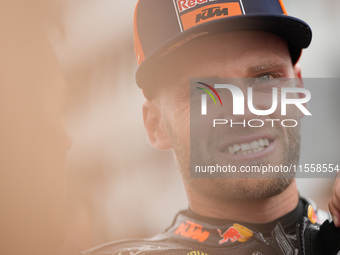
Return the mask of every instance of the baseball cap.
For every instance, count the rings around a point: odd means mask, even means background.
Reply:
[[[293,64],[298,61],[303,48],[307,48],[311,42],[312,36],[312,32],[308,24],[297,18],[288,15],[282,0],[138,0],[135,10],[134,21],[134,42],[136,55],[139,66],[136,75],[136,79],[138,86],[144,90],[151,86],[149,80],[157,70],[160,62],[163,57],[171,53],[184,44],[199,37],[219,33],[237,31],[263,31],[275,34],[283,38],[287,41]]]

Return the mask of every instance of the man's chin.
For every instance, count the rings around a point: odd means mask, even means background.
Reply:
[[[224,201],[248,201],[261,200],[273,197],[280,194],[290,186],[294,180],[293,176],[289,177],[283,178],[235,178],[213,179],[190,179],[190,185],[192,189],[204,196],[213,197],[217,200]]]

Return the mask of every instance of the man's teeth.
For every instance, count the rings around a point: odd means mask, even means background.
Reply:
[[[228,147],[229,153],[232,154],[239,154],[243,155],[255,153],[263,150],[267,147],[269,146],[269,141],[268,139],[264,139],[260,138],[262,139],[255,140],[249,143],[235,144]]]

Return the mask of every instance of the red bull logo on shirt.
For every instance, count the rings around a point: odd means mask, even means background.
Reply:
[[[223,239],[219,241],[219,244],[222,244],[227,242],[230,241],[233,243],[237,241],[241,242],[245,242],[246,241],[251,237],[253,236],[253,232],[247,228],[238,224],[234,224],[233,226],[229,228],[223,233],[222,232],[220,229],[217,229],[217,230],[219,234],[222,238]]]

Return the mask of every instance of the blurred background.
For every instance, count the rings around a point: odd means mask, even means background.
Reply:
[[[67,212],[68,217],[67,236],[62,255],[73,254],[102,243],[126,238],[151,236],[165,229],[171,222],[176,212],[187,207],[187,203],[183,187],[171,151],[158,151],[152,148],[147,140],[142,121],[142,104],[144,100],[142,93],[136,85],[134,78],[137,67],[133,46],[133,17],[136,0],[123,1],[111,0],[69,0],[63,2],[63,36],[55,36],[53,40],[62,69],[65,75],[68,91],[68,97],[66,111],[66,122],[73,141],[73,147],[69,155],[68,172]],[[304,51],[300,62],[304,77],[320,78],[339,77],[340,67],[340,36],[338,32],[340,25],[340,2],[336,0],[284,0],[289,14],[305,20],[313,29],[313,40],[309,49]],[[303,126],[302,158],[318,158],[323,163],[339,159],[339,150],[336,144],[340,137],[338,131],[327,138],[321,135],[323,126]],[[301,195],[313,198],[321,208],[326,209],[333,179],[298,179]],[[335,106],[319,101],[313,105],[325,105],[330,112],[330,116],[338,116],[339,103]],[[322,148],[329,146],[328,141],[332,141],[334,155],[319,154]],[[339,87],[329,92],[320,91],[326,98],[335,97],[340,93]],[[330,125],[336,127],[340,125],[338,117]]]

